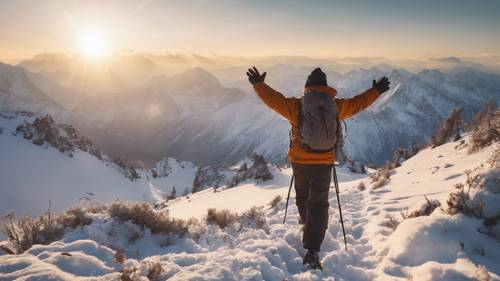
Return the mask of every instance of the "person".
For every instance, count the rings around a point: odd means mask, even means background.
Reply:
[[[328,224],[328,199],[332,170],[335,160],[335,151],[342,136],[334,138],[335,147],[314,151],[304,144],[304,137],[312,130],[323,127],[323,121],[325,130],[330,127],[341,133],[340,121],[350,117],[370,106],[380,95],[388,90],[390,83],[388,77],[383,77],[377,81],[373,80],[372,87],[360,94],[351,98],[336,99],[337,90],[328,86],[326,74],[319,68],[314,69],[307,78],[302,97],[287,97],[265,84],[266,72],[261,74],[255,66],[247,71],[248,79],[260,99],[269,107],[288,120],[291,124],[290,143],[288,158],[291,164],[295,180],[296,204],[300,216],[299,223],[303,224],[303,247],[307,250],[302,262],[314,269],[322,269],[319,257],[320,247],[323,241]],[[322,98],[327,97],[327,101],[319,101],[333,109],[325,112],[328,118],[323,117],[321,124],[312,124],[313,128],[307,129],[303,128],[304,114],[314,115],[316,112],[306,113],[304,107],[311,108],[303,101],[307,99],[311,100],[316,96]],[[328,136],[328,129],[325,134]]]

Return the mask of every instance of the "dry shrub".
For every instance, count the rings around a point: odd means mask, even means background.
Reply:
[[[77,206],[66,210],[57,216],[53,216],[50,209],[44,214],[36,218],[32,218],[26,215],[16,220],[15,213],[10,213],[2,218],[2,231],[8,238],[15,248],[17,253],[23,253],[35,244],[48,244],[61,238],[65,229],[88,225],[92,223],[92,219],[88,216],[86,209],[80,206]]]
[[[408,214],[407,212],[403,213],[402,211],[401,215],[404,220],[405,219],[413,218],[423,216],[428,216],[437,208],[441,206],[441,203],[437,200],[429,200],[425,195],[424,197],[426,201],[427,202],[418,209]]]
[[[479,216],[482,212],[482,205],[471,208],[467,203],[470,199],[470,193],[471,189],[476,188],[482,188],[485,182],[481,182],[479,175],[472,175],[472,170],[468,170],[464,173],[466,173],[467,178],[465,183],[459,183],[454,186],[458,190],[450,194],[447,203],[447,209],[445,210],[448,214],[453,215],[459,213],[463,213],[467,215],[474,215]]]
[[[391,215],[387,215],[386,218],[386,220],[379,225],[384,226],[390,228],[394,230],[396,230],[400,223],[395,217]]]
[[[211,208],[207,210],[206,222],[209,224],[216,224],[222,229],[237,222],[241,223],[240,231],[244,227],[248,227],[253,228],[260,229],[264,227],[267,221],[265,212],[263,207],[258,207],[254,206],[247,211],[240,215],[236,213],[234,213],[227,209],[218,210],[214,208]]]
[[[92,219],[88,216],[89,211],[86,209],[77,206],[72,208],[68,209],[57,217],[57,223],[65,227],[75,228],[79,226],[83,226],[88,225],[92,223]]]
[[[267,221],[265,213],[263,207],[258,207],[254,206],[242,214],[240,218],[241,223],[242,227],[245,226],[254,228],[261,229],[264,227]]]
[[[128,267],[130,268],[125,268],[121,271],[120,280],[123,281],[132,281],[136,279],[137,271],[138,270],[137,267]]]
[[[278,195],[272,199],[268,204],[270,205],[270,208],[275,208],[278,204],[279,203],[282,201],[282,196],[280,195]]]
[[[46,226],[46,221],[39,218],[33,219],[27,216],[22,217],[16,221],[14,213],[10,213],[2,218],[2,232],[7,236],[9,240],[14,246],[17,253],[22,253],[29,249],[34,244],[43,244],[45,239],[40,236],[41,229]]]
[[[148,271],[147,278],[152,281],[159,280],[164,271],[163,267],[161,266],[160,262],[148,262]]]
[[[209,224],[217,224],[220,228],[224,228],[230,224],[231,224],[237,221],[239,217],[236,213],[232,213],[230,210],[226,209],[218,210],[214,208],[211,208],[207,210],[206,222]]]
[[[460,134],[460,130],[463,128],[464,124],[462,116],[463,108],[455,108],[450,114],[442,123],[433,136],[429,139],[429,145],[433,148],[441,145],[447,142],[452,138],[454,142],[461,138]]]
[[[469,152],[473,152],[477,151],[494,143],[500,142],[500,110],[495,110],[495,106],[494,102],[490,101],[487,105],[484,111],[478,113],[472,122],[473,132],[470,141],[470,145]]]
[[[362,181],[360,181],[357,187],[358,190],[360,191],[364,191],[366,188],[365,183]]]
[[[371,180],[372,184],[372,189],[377,189],[389,183],[390,179],[390,176],[392,172],[387,166],[383,168],[378,170],[374,173],[370,175]]]
[[[125,281],[141,280],[145,280],[144,276],[149,280],[154,281],[159,280],[163,280],[162,275],[165,271],[160,262],[158,261],[145,260],[141,260],[138,264],[134,265],[130,265],[126,267],[121,271],[120,280]]]
[[[117,250],[116,251],[116,252],[114,256],[114,259],[116,263],[123,264],[125,262],[126,258],[125,254],[123,249],[119,249]]]
[[[493,152],[493,153],[488,159],[486,162],[490,165],[490,168],[496,169],[500,169],[500,147]]]
[[[115,218],[122,222],[129,221],[138,226],[143,230],[147,227],[151,230],[152,233],[160,233],[168,235],[174,235],[176,234],[181,236],[185,234],[188,230],[186,221],[178,219],[170,218],[167,212],[155,211],[151,205],[147,203],[136,203],[121,201],[115,201],[109,206],[108,213],[112,218]]]

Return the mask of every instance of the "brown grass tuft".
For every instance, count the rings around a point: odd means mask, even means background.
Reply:
[[[220,228],[224,228],[230,224],[231,224],[238,220],[238,215],[235,213],[233,213],[227,209],[217,210],[215,208],[211,208],[207,210],[206,222],[209,224],[217,224]]]

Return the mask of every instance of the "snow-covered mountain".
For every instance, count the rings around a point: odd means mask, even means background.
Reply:
[[[152,200],[151,190],[146,181],[142,180],[131,181],[125,173],[126,171],[108,159],[86,139],[79,136],[70,126],[66,127],[57,126],[46,119],[40,122],[35,122],[36,116],[26,113],[13,113],[1,112],[0,117],[0,181],[0,213],[4,214],[11,210],[21,214],[27,212],[33,215],[46,211],[50,204],[52,210],[59,211],[68,206],[83,200],[111,201],[119,198],[132,200],[143,199]]]
[[[48,95],[38,88],[29,78],[25,70],[21,67],[0,63],[0,110],[19,111],[27,111],[37,113],[50,113],[62,117],[70,114],[64,111],[58,103]]]
[[[18,215],[26,212],[36,215],[47,210],[48,206],[54,211],[58,211],[72,204],[89,201],[108,202],[115,199],[130,200],[139,200],[161,204],[166,200],[211,188],[230,187],[249,180],[259,180],[263,182],[273,178],[271,171],[276,171],[261,156],[255,155],[249,159],[244,159],[237,166],[198,167],[189,162],[166,158],[148,169],[134,167],[122,157],[111,159],[105,154],[89,139],[83,136],[70,124],[57,122],[49,115],[40,116],[25,111],[15,112],[0,111],[0,183],[0,215],[14,210]]]
[[[343,239],[337,209],[337,200],[333,190],[330,194],[330,217],[320,256],[324,271],[306,269],[302,264],[303,250],[301,240],[302,227],[298,222],[299,217],[292,192],[286,224],[282,222],[285,209],[284,197],[287,192],[291,169],[283,169],[266,186],[248,182],[232,188],[217,191],[207,190],[185,197],[172,200],[164,210],[154,210],[150,205],[121,202],[115,202],[107,207],[93,208],[80,207],[80,220],[75,222],[70,215],[76,212],[72,208],[56,222],[69,225],[54,243],[47,245],[35,245],[20,255],[7,255],[0,249],[0,278],[10,280],[36,277],[42,279],[73,280],[77,277],[105,280],[125,279],[130,280],[152,279],[165,280],[410,280],[434,281],[479,280],[500,280],[499,180],[500,147],[497,143],[473,153],[468,152],[470,137],[461,140],[423,150],[388,173],[384,186],[376,186],[370,176],[356,175],[339,168],[340,197],[347,236],[347,251],[344,250]],[[5,241],[0,243],[3,249],[14,249],[14,245]]]
[[[353,70],[345,74],[332,73],[331,84],[339,89],[339,97],[348,97],[358,94],[371,86],[371,81],[387,74],[392,81],[392,89],[366,111],[347,121],[346,152],[350,158],[367,163],[382,164],[392,157],[393,151],[400,146],[408,147],[414,143],[424,143],[453,108],[464,107],[464,117],[468,119],[491,99],[500,103],[500,76],[486,73],[468,68],[455,69],[448,73],[432,70],[428,70],[415,74],[402,70],[381,71],[377,68]],[[284,163],[288,146],[288,136],[289,124],[275,113],[268,109],[252,94],[247,94],[243,98],[225,104],[212,113],[204,116],[204,126],[195,134],[182,131],[174,143],[167,145],[177,158],[206,160],[215,159],[226,162],[236,161],[252,150],[277,163]],[[301,89],[303,81],[298,79],[298,75],[292,68],[290,76],[281,77],[278,73],[275,79],[289,84],[282,89],[279,82],[275,88],[290,96],[296,96],[301,93],[295,90],[287,92],[287,88]],[[274,73],[269,71],[270,85],[274,86],[272,79]],[[248,83],[244,90],[251,93]],[[188,154],[193,148],[197,155]],[[204,149],[209,142],[210,150]],[[190,126],[183,123],[184,128]],[[164,152],[169,153],[168,147]]]
[[[201,68],[195,68],[172,76],[158,75],[140,87],[127,87],[117,92],[94,95],[54,83],[50,84],[42,74],[30,74],[30,79],[55,101],[79,116],[70,121],[81,132],[92,139],[111,157],[125,155],[132,160],[143,161],[149,166],[166,157],[192,162],[199,166],[227,164],[234,164],[255,151],[276,164],[286,163],[289,123],[270,110],[256,97],[244,76],[244,69],[235,67],[216,71],[223,83],[211,73]],[[358,69],[341,74],[326,67],[329,83],[338,89],[339,97],[351,97],[371,87],[371,81],[387,74],[392,81],[392,89],[367,110],[347,121],[347,136],[345,150],[350,158],[366,163],[381,164],[390,159],[395,148],[425,142],[448,113],[455,107],[464,107],[464,114],[467,120],[490,99],[500,103],[500,76],[479,71],[472,68],[455,68],[448,72],[425,70],[415,74],[402,69],[396,69],[382,64],[380,68]],[[299,96],[310,67],[280,64],[267,68],[269,84],[288,96]],[[78,91],[79,95],[71,95],[72,90]]]
[[[435,131],[442,121],[455,108],[464,107],[464,119],[470,120],[474,114],[484,107],[488,99],[500,103],[500,76],[481,72],[471,69],[455,69],[449,73],[445,73],[434,70],[427,70],[414,75],[402,70],[395,70],[388,73],[391,83],[392,89],[381,97],[366,111],[347,121],[348,130],[345,149],[347,154],[353,159],[364,162],[382,164],[390,158],[396,147],[409,147],[413,144],[425,143]],[[367,84],[370,78],[382,75],[378,74],[375,75],[366,75]]]

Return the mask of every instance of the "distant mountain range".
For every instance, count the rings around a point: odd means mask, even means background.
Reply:
[[[289,123],[270,110],[256,97],[244,76],[244,67],[233,67],[214,71],[218,77],[203,68],[194,68],[173,76],[156,75],[147,82],[138,86],[110,70],[102,73],[99,80],[105,84],[92,83],[99,75],[89,75],[86,84],[64,83],[57,79],[57,73],[45,71],[38,65],[37,72],[26,71],[23,67],[0,64],[0,108],[7,110],[28,110],[37,113],[48,112],[57,119],[70,121],[84,135],[90,138],[110,156],[126,155],[129,159],[143,162],[149,166],[166,157],[189,161],[201,166],[210,165],[233,164],[255,152],[264,155],[269,161],[279,164],[286,163]],[[444,118],[453,108],[464,107],[464,115],[468,119],[490,99],[500,102],[500,76],[468,67],[458,66],[449,71],[427,70],[414,73],[385,64],[370,68],[338,73],[326,67],[329,84],[337,88],[340,97],[350,97],[370,88],[372,80],[387,75],[391,80],[391,90],[385,94],[370,108],[347,121],[347,136],[345,150],[349,157],[364,163],[381,164],[390,159],[395,148],[423,142],[432,134]],[[299,96],[306,77],[312,67],[280,64],[266,68],[269,84],[287,96]]]

